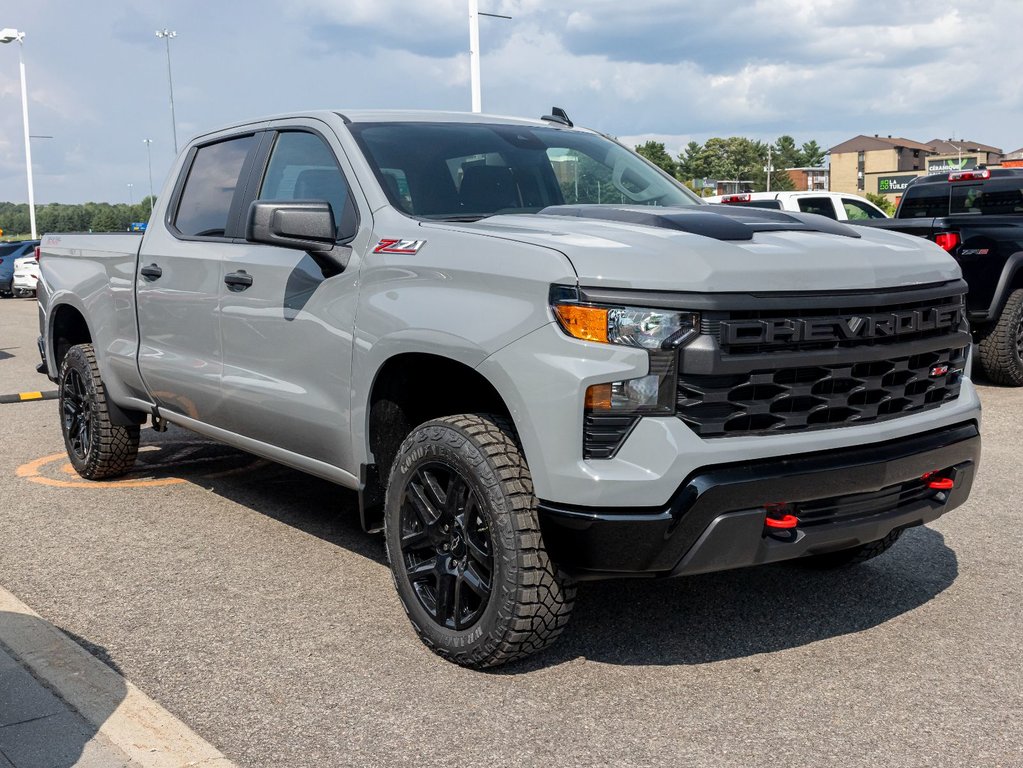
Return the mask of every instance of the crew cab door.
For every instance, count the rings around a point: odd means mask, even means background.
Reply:
[[[221,425],[230,431],[333,466],[347,467],[350,456],[350,433],[352,334],[355,322],[358,259],[353,253],[344,272],[327,277],[306,251],[263,244],[241,242],[232,246],[222,258],[219,303],[223,349]],[[344,153],[328,128],[314,120],[296,120],[280,125],[267,139],[272,143],[264,167],[253,169],[252,198],[263,200],[326,200],[332,207],[343,248],[349,248],[359,229],[358,207],[346,174],[338,162]],[[368,212],[363,229],[369,230]]]
[[[241,236],[241,190],[264,134],[259,131],[249,131],[192,148],[184,163],[164,222],[151,222],[136,269],[137,303],[140,338],[139,369],[146,386],[158,406],[205,424],[217,424],[221,398],[222,357],[219,308],[222,279],[221,261],[234,240]]]

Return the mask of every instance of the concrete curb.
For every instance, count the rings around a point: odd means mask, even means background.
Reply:
[[[109,742],[142,768],[182,768],[186,767],[237,768],[224,755],[134,686],[43,619],[9,592],[0,587],[0,642],[39,679],[73,708]],[[38,619],[32,622],[5,621],[3,612],[20,614]]]

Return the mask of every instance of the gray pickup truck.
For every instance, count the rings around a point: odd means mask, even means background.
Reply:
[[[143,423],[173,424],[354,489],[365,529],[383,532],[398,594],[420,638],[439,655],[465,666],[494,666],[545,648],[562,632],[580,581],[599,578],[681,576],[786,560],[824,567],[856,564],[885,551],[909,527],[933,520],[966,500],[978,465],[980,404],[969,377],[970,341],[960,269],[940,247],[913,237],[859,228],[811,215],[704,204],[673,179],[609,138],[577,127],[557,110],[542,121],[447,113],[309,112],[241,124],[193,139],[177,160],[144,236],[47,234],[43,239],[39,290],[42,368],[59,386],[61,423],[70,461],[83,478],[111,478],[132,469]]]

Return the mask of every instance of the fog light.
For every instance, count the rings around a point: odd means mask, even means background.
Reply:
[[[675,357],[674,353],[655,354],[651,355],[650,374],[632,379],[598,384],[588,387],[585,397],[585,408],[587,412],[610,412],[656,414],[674,414],[676,396]]]

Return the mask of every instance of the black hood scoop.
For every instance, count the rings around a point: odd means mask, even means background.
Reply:
[[[757,232],[794,231],[817,232],[855,238],[861,237],[853,228],[820,215],[790,213],[766,209],[720,205],[677,207],[578,205],[574,206],[551,206],[537,211],[539,215],[567,216],[618,222],[682,231],[724,241],[750,241]]]

